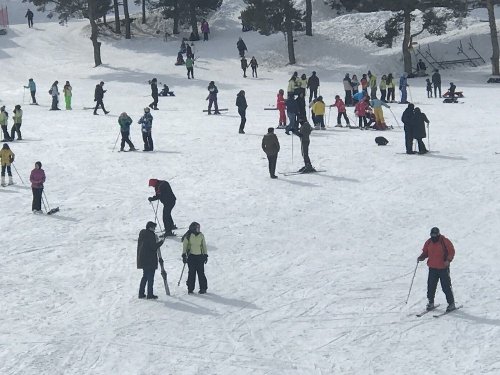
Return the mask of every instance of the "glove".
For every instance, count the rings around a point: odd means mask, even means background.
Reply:
[[[424,259],[423,255],[422,255],[418,257],[417,260],[418,262],[423,261],[424,261],[425,257]]]
[[[182,259],[184,264],[188,263],[187,262],[187,258],[186,254],[182,254]]]
[[[204,254],[204,263],[206,264],[208,261],[208,255],[206,254]]]
[[[445,261],[444,262],[445,267],[449,267],[450,263],[451,262],[447,260]]]
[[[148,197],[148,201],[151,202],[154,200],[154,197]]]

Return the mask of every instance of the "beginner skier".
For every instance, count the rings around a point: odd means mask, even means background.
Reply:
[[[267,134],[263,136],[262,143],[262,149],[266,154],[268,161],[270,177],[273,179],[279,178],[275,174],[277,160],[278,154],[280,150],[280,145],[277,137],[274,133],[274,128],[270,127]]]
[[[338,113],[337,119],[337,123],[336,127],[342,127],[341,120],[342,116],[343,116],[346,122],[346,126],[349,127],[350,125],[349,119],[346,114],[346,107],[339,95],[335,95],[335,103],[331,106],[337,107]]]
[[[425,243],[422,250],[422,254],[417,259],[418,262],[428,259],[427,264],[429,268],[427,287],[427,297],[428,299],[427,310],[431,310],[435,309],[434,300],[438,282],[440,281],[442,289],[445,294],[448,305],[446,311],[452,311],[456,309],[452,287],[450,272],[450,264],[453,260],[455,255],[455,250],[451,241],[440,233],[439,227],[432,227],[430,234],[430,238]]]
[[[66,110],[72,110],[71,104],[72,98],[72,88],[69,81],[66,81],[66,82],[63,88],[63,91],[65,99],[65,104]]]
[[[130,126],[132,123],[132,119],[128,116],[126,112],[122,112],[118,118],[118,122],[120,126],[121,136],[122,136],[121,143],[120,151],[124,151],[124,148],[126,142],[129,147],[129,151],[136,151],[136,149],[133,144],[129,138],[130,132]]]
[[[0,151],[1,173],[1,186],[6,187],[5,175],[6,170],[9,178],[8,185],[12,185],[14,184],[12,176],[11,168],[11,164],[13,163],[15,158],[15,154],[11,150],[8,144],[6,142]]]
[[[157,79],[155,78],[153,78],[150,83],[151,89],[151,95],[153,99],[153,102],[150,104],[149,105],[150,108],[154,110],[158,110],[158,106],[157,108],[158,102],[158,92]]]
[[[144,115],[139,119],[138,123],[142,125],[141,129],[142,131],[142,136],[144,144],[144,148],[143,151],[148,152],[153,150],[152,127],[153,117],[150,112],[150,108],[145,106],[144,111]]]
[[[420,108],[414,108],[414,114],[412,120],[412,125],[413,137],[417,140],[419,149],[419,154],[424,154],[428,153],[428,152],[422,139],[426,137],[426,132],[425,125],[430,123],[426,115],[421,112]]]
[[[211,110],[213,104],[214,106],[214,114],[218,115],[219,113],[217,99],[218,90],[214,82],[215,81],[210,81],[208,88],[209,94],[206,99],[207,100],[209,101],[208,108],[208,115],[211,115]]]
[[[29,88],[32,100],[32,104],[33,104],[37,105],[36,96],[36,85],[33,79],[34,78],[30,78],[28,84],[28,86],[24,86],[24,88]]]
[[[155,188],[155,195],[148,198],[148,201],[151,202],[156,200],[160,200],[164,207],[163,210],[163,217],[164,229],[165,231],[164,236],[175,236],[172,230],[177,229],[172,218],[171,213],[176,203],[176,198],[169,183],[166,181],[154,179],[149,179],[149,186]]]
[[[101,107],[105,114],[106,114],[110,113],[105,109],[103,101],[104,94],[107,90],[103,90],[104,83],[102,80],[97,86],[96,84],[94,101],[96,102],[96,105],[94,109],[94,115],[98,115],[97,112],[97,108],[98,110],[99,106]]]
[[[278,129],[284,129],[286,126],[286,116],[285,112],[286,108],[286,103],[284,97],[284,90],[280,89],[277,95],[277,102],[276,106],[279,112],[279,122]]]
[[[426,80],[426,86],[427,96],[428,98],[432,98],[432,83],[428,77]]]
[[[188,231],[182,236],[183,249],[182,254],[183,263],[188,265],[188,277],[187,282],[188,294],[192,294],[195,287],[196,275],[198,275],[199,290],[199,294],[205,294],[207,290],[207,280],[204,271],[204,266],[208,260],[207,248],[204,235],[200,230],[200,225],[196,222],[192,222],[189,227]]]
[[[165,241],[158,239],[155,233],[156,223],[150,221],[146,224],[146,228],[141,230],[138,237],[137,256],[137,268],[143,270],[143,275],[140,282],[138,297],[140,299],[156,299],[159,297],[153,294],[154,277],[155,272],[158,267],[158,260],[157,251]],[[147,296],[145,293],[146,283],[147,285]]]
[[[17,132],[17,140],[22,140],[21,132],[20,129],[22,124],[22,120],[23,112],[20,105],[16,105],[13,111],[13,121],[14,123],[11,129],[10,139],[14,141],[14,136]]]
[[[238,112],[241,118],[239,130],[239,134],[245,134],[244,129],[246,122],[246,108],[248,107],[247,102],[245,96],[245,92],[246,91],[242,90],[237,94],[236,102],[237,103],[235,103],[238,108]]]
[[[39,160],[35,164],[35,168],[31,172],[30,179],[32,190],[33,197],[32,208],[33,213],[42,213],[41,206],[42,196],[44,185],[46,178],[44,171],[42,168],[42,164]]]
[[[381,100],[380,100],[375,97],[374,96],[370,102],[370,104],[373,109],[373,110],[375,117],[375,122],[374,128],[377,130],[387,130],[388,128],[385,122],[382,106],[389,108],[390,108],[390,106]]]
[[[322,129],[320,130],[325,130],[324,116],[326,107],[322,96],[319,96],[316,101],[312,107],[312,110],[314,114],[315,119],[315,123]]]

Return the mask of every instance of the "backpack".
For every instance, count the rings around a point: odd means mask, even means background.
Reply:
[[[379,136],[375,138],[375,142],[376,142],[378,146],[384,146],[388,144],[389,142],[385,137]]]
[[[53,88],[49,89],[48,93],[51,95],[52,95],[53,90],[51,89]]]

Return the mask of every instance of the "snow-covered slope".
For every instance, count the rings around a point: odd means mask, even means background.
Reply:
[[[130,40],[103,39],[103,66],[93,69],[86,21],[71,22],[65,27],[50,22],[34,30],[18,24],[0,39],[1,102],[11,112],[15,104],[23,104],[23,86],[31,76],[37,81],[40,107],[24,105],[23,141],[12,143],[17,168],[25,183],[36,160],[42,161],[47,175],[45,188],[50,204],[62,209],[56,216],[31,215],[31,192],[15,174],[16,186],[0,189],[1,208],[0,325],[0,373],[5,374],[400,374],[497,374],[500,370],[497,347],[500,321],[496,287],[500,281],[498,261],[499,233],[497,143],[500,132],[496,119],[497,87],[480,85],[488,75],[488,66],[443,72],[444,83],[453,80],[466,94],[463,104],[443,105],[439,99],[426,99],[423,80],[411,80],[411,98],[430,118],[430,155],[405,156],[403,133],[397,122],[404,108],[395,104],[384,114],[395,129],[382,134],[391,142],[385,147],[376,147],[374,139],[379,133],[333,128],[336,112],[331,113],[328,130],[312,133],[310,155],[314,165],[325,173],[268,179],[266,160],[260,144],[267,127],[277,125],[277,113],[262,109],[275,103],[276,90],[285,87],[291,71],[319,72],[322,94],[330,104],[342,91],[341,78],[345,72],[362,74],[369,66],[378,75],[388,72],[376,52],[358,35],[349,37],[319,24],[314,39],[298,36],[298,67],[286,67],[284,43],[280,34],[266,38],[255,33],[241,34],[236,18],[243,1],[228,1],[211,20],[211,41],[196,44],[195,80],[186,80],[185,68],[173,66],[180,42],[148,37]],[[141,272],[135,268],[137,234],[154,215],[146,198],[152,194],[148,178],[168,179],[178,199],[173,215],[179,228],[198,220],[209,246],[208,296],[187,296],[184,281],[177,287],[182,267],[180,242],[169,238],[162,249],[173,295],[165,298],[158,273],[154,290],[161,298],[155,302],[136,299]],[[404,305],[417,257],[431,227],[436,225],[455,243],[457,254],[451,272],[457,302],[465,304],[461,311],[440,319],[413,316],[425,307],[426,265],[420,264],[408,305]],[[160,99],[160,110],[153,113],[155,153],[112,153],[118,131],[117,114],[126,110],[134,120],[132,140],[141,147],[138,118],[150,100],[147,80],[155,77],[172,88],[177,97]],[[55,79],[73,84],[73,111],[49,112],[48,88]],[[279,132],[281,147],[277,170],[290,171],[302,166],[298,140]],[[260,62],[259,79],[242,78],[235,43],[240,34]],[[213,79],[219,87],[219,105],[230,110],[222,116],[205,116],[207,85]],[[82,108],[93,105],[93,88],[101,80],[106,81],[105,103],[111,115],[94,116]],[[246,135],[237,135],[239,120],[234,104],[237,91],[245,89],[249,106]],[[435,300],[446,306],[440,289]]]

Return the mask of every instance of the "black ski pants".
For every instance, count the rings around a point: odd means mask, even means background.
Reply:
[[[11,166],[12,165],[2,165],[1,168],[1,176],[4,177],[5,175],[6,170],[7,170],[7,174],[12,177]]]
[[[422,139],[423,138],[418,138],[416,139],[418,144],[419,153],[425,153],[429,150],[427,150],[425,144]]]
[[[52,96],[52,101],[51,110],[58,110],[58,97],[56,96]]]
[[[145,289],[147,283],[147,296],[150,297],[154,294],[153,291],[154,279],[155,273],[155,269],[153,268],[146,268],[144,269],[143,270],[143,275],[140,282],[139,292],[139,296],[144,296],[145,294]]]
[[[194,72],[193,74],[194,68],[192,67],[188,67],[187,70],[187,75],[189,80],[190,76],[194,79]]]
[[[348,106],[352,106],[352,91],[350,90],[345,90],[345,105]]]
[[[359,116],[359,125],[360,129],[363,125],[366,127],[368,126],[367,118],[364,116]]]
[[[144,151],[153,151],[153,143],[151,131],[147,132],[142,132],[142,134],[144,145]]]
[[[11,129],[10,139],[14,139],[14,135],[17,134],[17,139],[20,140],[22,139],[20,128],[21,128],[21,124],[17,123],[19,124],[14,124]]]
[[[100,106],[102,109],[105,113],[107,112],[104,106],[103,101],[102,99],[98,99],[97,101],[96,99],[96,105],[94,109],[94,113],[97,113],[97,110]]]
[[[1,126],[3,133],[3,137],[5,141],[6,141],[10,140],[10,136],[7,129],[7,125],[3,125]]]
[[[174,222],[171,213],[176,203],[175,199],[174,201],[164,203],[163,212],[163,218],[164,230],[167,232],[172,231],[174,227]]]
[[[276,155],[267,155],[268,160],[269,172],[271,177],[274,176],[275,176],[276,167],[278,154],[274,154]]]
[[[310,87],[309,91],[310,89],[309,103],[312,102],[313,97],[315,100],[317,97],[318,88],[317,87],[315,88]]]
[[[323,129],[325,128],[324,117],[324,115],[315,115],[315,124],[317,124]]]
[[[427,288],[427,297],[429,301],[433,303],[437,287],[438,281],[440,281],[442,290],[445,293],[448,304],[454,303],[454,296],[453,294],[449,267],[445,269],[439,269],[429,268]]]
[[[306,166],[311,164],[311,162],[308,154],[310,142],[309,140],[305,141],[306,140],[302,140],[301,143],[302,154],[303,156],[304,162]]]
[[[152,108],[157,109],[158,107],[157,108],[158,102],[158,95],[152,95],[153,101],[149,106]]]
[[[413,151],[413,135],[411,129],[409,125],[404,125],[405,137],[406,152],[408,153],[412,153]]]
[[[434,87],[434,97],[437,98],[437,93],[439,90],[439,98],[441,98],[441,84],[436,84],[435,82]]]
[[[350,125],[349,119],[346,114],[346,112],[339,112],[337,118],[337,124],[340,125],[341,125],[341,120],[342,116],[343,116],[345,120],[347,125]]]
[[[385,102],[386,100],[387,91],[386,89],[382,89],[380,90],[381,94],[381,101]]]
[[[387,93],[387,99],[385,99],[389,102],[394,102],[395,100],[395,88],[391,87],[392,88],[388,88]]]
[[[28,17],[28,24],[29,28],[32,28],[33,26],[33,17]]]
[[[32,188],[33,197],[32,206],[32,210],[35,210],[40,211],[41,209],[42,204],[41,202],[42,198],[43,188]]]
[[[200,291],[207,291],[207,280],[204,271],[204,267],[205,255],[196,255],[190,254],[187,261],[188,265],[188,278],[186,283],[188,288],[188,291],[191,292],[195,289],[196,274],[198,277],[198,282]]]
[[[250,67],[252,68],[252,77],[256,76],[254,77],[258,78],[257,73],[257,67],[255,66]]]
[[[129,136],[130,132],[128,131],[121,131],[121,137],[122,135],[121,144],[121,148],[119,149],[123,150],[126,142],[129,147],[131,149],[135,149],[135,148],[132,142],[130,141]]]
[[[36,104],[37,103],[36,98],[36,91],[30,91],[31,96],[33,104]]]
[[[246,123],[246,109],[239,108],[238,111],[239,114],[241,118],[239,130],[242,131],[243,131]]]

